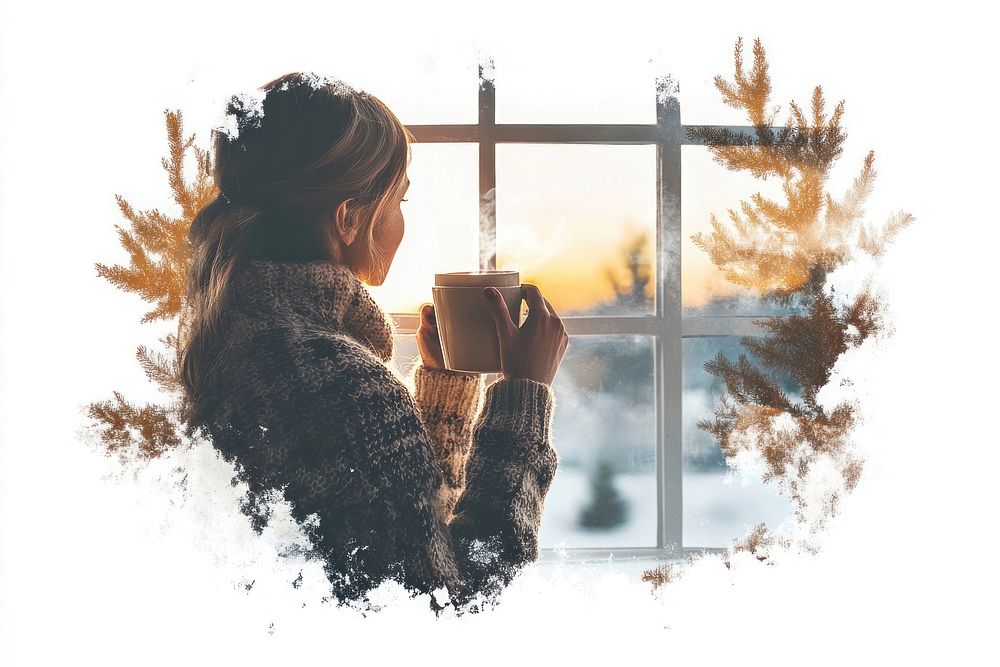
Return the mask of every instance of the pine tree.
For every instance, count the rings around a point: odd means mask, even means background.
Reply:
[[[136,294],[156,306],[141,318],[141,324],[180,317],[186,277],[191,260],[191,251],[187,238],[189,228],[195,215],[217,195],[210,153],[194,145],[195,134],[183,140],[182,112],[166,110],[165,115],[170,159],[162,158],[174,200],[180,207],[180,217],[171,217],[157,210],[137,212],[123,197],[116,195],[119,209],[132,226],[128,229],[115,225],[122,244],[129,254],[130,266],[96,264],[98,274],[122,290]],[[181,443],[178,415],[182,388],[177,360],[178,336],[169,334],[159,340],[166,349],[166,355],[139,345],[136,356],[147,377],[173,398],[166,404],[148,403],[141,408],[132,404],[118,391],[113,392],[114,399],[90,404],[86,413],[99,425],[101,441],[109,453],[132,451],[145,458],[158,456]],[[193,149],[197,170],[193,184],[189,185],[184,178],[183,163],[189,149]]]
[[[581,527],[596,530],[606,530],[623,524],[627,520],[628,508],[627,503],[620,495],[614,485],[614,469],[608,461],[600,460],[595,468],[591,477],[591,503],[583,509],[578,520]]]
[[[629,284],[623,285],[619,282],[615,272],[610,266],[605,266],[605,274],[612,286],[614,294],[609,305],[618,311],[629,312],[652,310],[653,296],[649,289],[652,267],[647,255],[650,245],[648,233],[643,231],[627,242],[622,251],[622,259],[629,278]]]
[[[574,377],[577,385],[591,391],[607,390],[607,383],[613,383],[624,399],[635,401],[641,401],[648,398],[651,383],[650,360],[647,347],[615,344],[611,345],[602,337],[582,337],[573,339],[571,351],[574,357],[587,359],[586,368],[572,364],[567,366],[567,374]],[[624,243],[617,252],[621,263],[617,268],[609,264],[605,266],[604,274],[614,293],[611,297],[584,309],[567,311],[566,315],[597,315],[632,314],[651,311],[653,307],[653,292],[650,288],[651,280],[650,242],[648,232],[641,231]],[[629,281],[623,284],[618,277],[623,270]]]
[[[654,411],[652,351],[647,338],[623,336],[573,336],[558,382],[567,382],[566,391],[583,392],[588,398],[603,397],[611,398],[623,406],[650,414]],[[652,310],[653,304],[649,234],[643,230],[625,240],[616,252],[617,266],[607,265],[604,273],[615,295],[583,310],[569,311],[569,315],[629,314]],[[619,461],[630,460],[635,467],[653,464],[653,452],[648,438],[606,428],[591,434],[599,450]],[[628,278],[628,282],[620,281],[622,274]]]
[[[732,170],[747,170],[757,178],[780,177],[786,202],[775,201],[757,193],[741,204],[741,212],[729,210],[729,226],[711,216],[712,234],[695,234],[691,239],[708,254],[726,279],[780,305],[799,299],[805,314],[755,320],[770,336],[741,338],[741,344],[758,360],[754,364],[742,353],[735,364],[721,353],[705,365],[706,371],[724,380],[726,388],[712,420],[701,420],[697,426],[714,434],[728,459],[745,450],[755,450],[767,464],[766,481],[776,480],[797,505],[800,518],[805,518],[809,503],[804,486],[811,465],[824,455],[836,461],[843,478],[843,491],[855,488],[863,463],[848,447],[856,406],[847,401],[827,410],[817,400],[817,393],[828,381],[839,354],[883,330],[882,302],[867,286],[839,306],[835,289],[825,290],[827,274],[863,252],[878,259],[888,242],[914,218],[900,210],[880,229],[863,224],[864,204],[872,189],[875,176],[873,151],[869,151],[852,186],[838,199],[824,189],[831,167],[841,153],[845,135],[840,125],[845,103],[841,100],[828,118],[821,86],[814,87],[809,118],[792,100],[790,116],[781,130],[771,130],[778,109],[768,110],[771,86],[765,53],[759,39],[754,42],[754,64],[749,74],[743,71],[741,38],[736,41],[734,83],[715,76],[715,84],[727,105],[745,111],[756,132],[752,138],[723,129],[692,128],[688,134],[705,142],[715,161]],[[794,403],[773,377],[776,372],[791,374],[801,388],[801,401]],[[840,489],[827,492],[820,514],[826,518],[835,512]]]

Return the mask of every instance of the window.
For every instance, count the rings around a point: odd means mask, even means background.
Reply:
[[[698,192],[682,179],[682,167],[705,170],[699,155],[681,150],[697,143],[687,138],[677,98],[649,95],[657,120],[650,124],[496,124],[496,88],[481,64],[477,124],[407,125],[418,140],[410,173],[416,189],[425,172],[433,174],[433,148],[461,147],[464,169],[427,188],[449,188],[433,195],[469,197],[442,218],[478,215],[478,229],[434,229],[452,240],[450,247],[428,257],[434,270],[453,261],[456,270],[518,268],[523,282],[536,282],[560,313],[572,339],[553,388],[559,401],[552,429],[561,464],[548,497],[540,538],[543,560],[558,549],[580,558],[635,557],[676,557],[692,551],[720,549],[757,522],[787,517],[791,506],[770,487],[745,488],[727,476],[723,458],[711,436],[697,429],[697,420],[710,416],[723,388],[701,366],[720,349],[738,357],[738,336],[764,334],[751,320],[762,313],[737,294],[736,307],[717,300],[701,305],[681,293],[682,256],[691,256],[690,230],[682,226],[682,192]],[[417,355],[413,340],[418,323],[416,295],[392,313],[398,328],[403,371]],[[574,285],[606,275],[604,290],[592,289],[586,299]],[[478,188],[478,214],[471,193],[470,173]],[[436,224],[432,215],[415,224]],[[753,127],[730,127],[751,134]],[[430,272],[420,284],[432,284]]]
[[[704,364],[721,352],[733,361],[746,352],[737,336],[693,336],[682,338],[683,360],[682,450],[683,456],[683,534],[685,547],[716,547],[745,536],[761,521],[772,527],[793,513],[794,508],[791,502],[753,474],[745,478],[727,469],[720,447],[713,435],[699,428],[697,424],[700,419],[713,419],[714,411],[724,390],[724,384],[721,379],[704,371]],[[792,400],[800,399],[796,382],[788,374],[777,378]]]

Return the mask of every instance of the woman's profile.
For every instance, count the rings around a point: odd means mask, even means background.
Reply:
[[[412,394],[389,365],[394,354],[393,325],[366,288],[383,283],[405,230],[400,203],[410,182],[407,173],[412,135],[382,101],[339,81],[294,72],[265,84],[262,109],[232,97],[227,108],[238,129],[215,134],[213,169],[219,197],[199,211],[190,228],[192,257],[180,330],[179,360],[184,388],[184,419],[189,432],[202,431],[249,485],[251,503],[245,508],[259,531],[268,520],[261,501],[276,492],[289,501],[294,518],[307,529],[338,602],[368,604],[368,593],[390,578],[413,594],[430,593],[431,607],[478,610],[480,596],[493,600],[523,565],[536,559],[543,503],[558,465],[550,430],[554,401],[551,384],[569,341],[561,320],[534,284],[521,287],[531,313],[518,328],[497,292],[486,293],[501,342],[502,378],[485,388],[482,375],[445,370],[432,306],[424,305],[417,337],[422,362],[414,369]]]

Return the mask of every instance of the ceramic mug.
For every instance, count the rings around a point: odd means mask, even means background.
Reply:
[[[485,286],[492,286],[499,290],[516,326],[521,326],[522,287],[519,282],[519,272],[506,270],[491,271],[437,273],[432,293],[436,320],[446,369],[450,370],[483,373],[502,373],[498,335],[486,295],[482,292]]]

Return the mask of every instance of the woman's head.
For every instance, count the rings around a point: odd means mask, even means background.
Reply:
[[[400,204],[409,183],[407,172],[413,136],[386,105],[372,95],[335,80],[295,72],[263,85],[264,97],[259,106],[235,95],[227,104],[227,115],[235,121],[235,129],[214,131],[214,176],[219,196],[197,213],[188,232],[193,251],[186,292],[187,302],[182,316],[179,359],[192,417],[199,417],[212,393],[213,366],[220,347],[219,318],[233,275],[252,258],[285,261],[327,261],[347,266],[369,285],[381,285],[403,236],[404,224]]]
[[[202,210],[192,223],[190,237],[194,244],[232,247],[240,261],[256,258],[295,261],[320,259],[347,265],[370,285],[382,284],[402,236],[402,215],[398,207],[408,182],[406,174],[413,137],[388,107],[374,96],[332,79],[321,79],[313,74],[290,73],[261,86],[265,93],[260,109],[237,96],[230,100],[226,113],[235,119],[236,131],[215,131],[215,178],[220,197]]]

